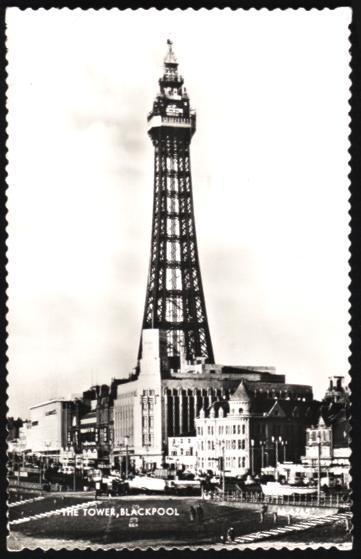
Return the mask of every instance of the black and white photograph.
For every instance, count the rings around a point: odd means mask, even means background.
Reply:
[[[7,468],[8,550],[39,549],[288,549],[323,548],[352,549],[349,269],[350,29],[351,9],[232,10],[228,9],[143,10],[13,9],[6,10],[7,88],[7,346]]]

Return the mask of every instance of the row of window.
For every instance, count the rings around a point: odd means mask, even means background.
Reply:
[[[323,430],[313,430],[309,432],[308,433],[308,441],[311,443],[317,442],[319,436],[320,441],[322,441],[329,442],[331,438],[331,433],[329,429],[325,429]]]
[[[218,446],[213,440],[203,441],[200,442],[200,451],[209,450],[215,450],[223,445],[226,450],[234,449],[233,450],[239,449],[237,450],[245,450],[246,446],[246,442],[245,439],[237,439],[239,440],[232,439],[234,440],[219,441]]]
[[[246,457],[237,456],[235,457],[226,457],[225,462],[225,466],[226,470],[238,468],[245,468],[246,466]],[[207,469],[214,470],[215,466],[215,464],[214,460],[206,459],[202,458],[200,461],[200,465],[203,470]]]
[[[179,441],[180,444],[183,444],[183,440],[185,444],[186,443],[191,444],[191,440],[190,438],[186,439],[180,438]],[[174,446],[178,441],[179,440],[175,438],[174,437],[172,442]]]
[[[155,390],[153,389],[147,389],[143,390],[143,395],[146,396],[154,396],[155,392]]]
[[[189,456],[193,456],[193,448],[186,449],[185,453],[183,448],[180,448],[179,451],[179,455]],[[178,452],[176,450],[172,450],[170,454],[172,456],[178,456]]]
[[[244,423],[243,424],[231,425],[219,425],[218,428],[218,434],[222,435],[223,434],[245,434],[245,429],[246,427]],[[217,430],[214,426],[208,424],[207,429],[203,429],[203,427],[197,426],[197,435],[203,436],[203,433],[213,436]]]

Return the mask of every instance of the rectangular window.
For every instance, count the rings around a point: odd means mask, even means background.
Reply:
[[[240,434],[241,432],[241,426],[239,423],[237,426],[237,434]]]
[[[245,434],[245,424],[243,424],[242,427],[242,434]]]
[[[236,434],[236,425],[233,425],[233,431],[232,429],[233,434]]]
[[[238,443],[238,449],[241,449],[242,447],[242,442],[239,438]]]
[[[242,466],[244,469],[245,465],[245,457],[242,457]]]

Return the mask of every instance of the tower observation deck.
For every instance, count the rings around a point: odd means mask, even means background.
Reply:
[[[190,107],[189,98],[178,70],[178,63],[173,51],[172,42],[168,40],[168,51],[164,61],[164,72],[159,81],[160,89],[148,118],[148,132],[154,147],[154,196],[150,262],[142,329],[156,328],[167,332],[167,350],[170,366],[177,368],[182,354],[189,362],[200,358],[207,363],[214,363],[214,358],[206,311],[198,254],[193,203],[190,158],[190,143],[196,128],[196,114]],[[141,358],[142,343],[137,357]]]

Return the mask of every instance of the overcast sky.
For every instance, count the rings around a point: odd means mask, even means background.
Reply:
[[[198,121],[191,152],[198,246],[210,329],[217,364],[272,365],[291,382],[312,384],[318,398],[325,392],[328,375],[348,372],[348,139],[349,56],[348,31],[351,15],[350,9],[267,11],[122,11],[17,10],[7,10],[9,161],[8,171],[9,393],[10,414],[28,416],[27,407],[47,398],[81,392],[96,382],[109,382],[112,377],[125,377],[136,362],[149,261],[153,190],[153,148],[146,132],[146,118],[156,94],[168,37],[174,40],[174,48]]]

